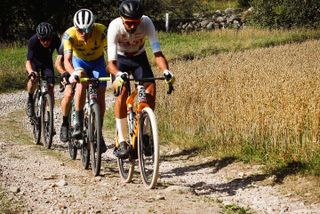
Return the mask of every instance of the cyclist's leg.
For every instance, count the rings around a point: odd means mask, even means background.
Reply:
[[[115,104],[115,113],[116,127],[118,135],[118,140],[120,144],[120,149],[119,147],[118,153],[119,155],[124,157],[128,155],[127,142],[129,141],[127,132],[127,113],[126,100],[128,96],[127,88],[128,87],[124,86],[120,94],[116,99]],[[126,72],[129,74],[135,68],[130,64],[130,60],[127,57],[121,56],[119,54],[117,62],[118,67],[122,72]]]
[[[38,85],[38,78],[36,78],[32,80],[30,79],[28,79],[27,86],[28,97],[27,102],[26,111],[28,116],[31,117],[34,115],[34,103],[33,96],[34,92],[36,89]],[[32,69],[35,71],[37,71],[36,65],[32,63]],[[27,79],[28,77],[28,72],[26,72],[27,74]]]
[[[107,77],[110,75],[108,74],[107,74],[105,62],[104,58],[103,56],[98,59],[94,61],[92,72],[92,76],[96,78],[103,77]],[[98,102],[100,109],[102,121],[103,121],[103,119],[105,111],[105,94],[107,83],[108,82],[100,82],[99,85],[98,92],[97,90],[98,98]]]
[[[69,129],[69,118],[68,118],[72,100],[73,96],[72,89],[73,91],[73,85],[69,84],[70,85],[66,85],[63,98],[61,102],[61,112],[62,110],[63,119],[60,131],[60,140],[63,142],[67,142],[69,139],[69,133],[68,135]]]
[[[52,66],[49,66],[43,69],[42,70],[42,75],[46,77],[47,77],[48,87],[48,93],[50,94],[52,101],[54,107],[54,85],[55,81],[54,76],[54,71]]]
[[[143,53],[133,58],[133,61],[137,64],[133,74],[135,79],[140,79],[145,78],[154,77],[154,75],[153,73],[146,54],[144,51]],[[144,83],[146,90],[147,101],[150,107],[154,110],[155,106],[156,89],[156,85],[154,80],[149,82]]]
[[[85,103],[85,98],[87,83],[79,83],[76,85],[75,98],[75,124],[74,131],[72,135],[76,138],[78,139],[82,138],[83,120],[83,110]],[[85,70],[88,70],[88,63],[85,61],[73,56],[72,60],[73,66],[76,70],[80,68],[85,69],[80,73],[80,77],[86,77],[87,75],[85,72]]]

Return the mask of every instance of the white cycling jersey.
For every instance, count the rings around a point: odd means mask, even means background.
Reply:
[[[129,33],[126,31],[123,23],[121,17],[114,19],[110,24],[108,28],[107,41],[108,39],[108,61],[117,60],[117,54],[126,56],[127,55],[133,56],[141,54],[144,50],[145,37],[147,36],[149,40],[153,53],[161,51],[159,41],[156,35],[155,27],[153,23],[149,17],[144,15],[141,19],[141,22],[134,33]]]

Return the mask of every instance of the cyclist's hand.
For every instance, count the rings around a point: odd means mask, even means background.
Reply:
[[[76,71],[73,71],[68,80],[70,84],[71,83],[79,83],[80,81],[80,72],[79,74],[78,70],[74,70]]]
[[[128,73],[124,72],[118,71],[116,75],[116,77],[113,83],[114,90],[114,94],[115,96],[119,96],[121,92],[121,90],[123,86],[128,79]]]
[[[28,79],[30,79],[32,81],[36,80],[38,75],[37,72],[33,71],[30,73],[29,72]]]
[[[172,85],[175,81],[175,77],[171,71],[167,69],[165,70],[164,70],[163,74],[165,78],[165,80],[167,84],[171,84]]]
[[[64,85],[70,84],[69,80],[70,76],[70,74],[66,71],[64,71],[61,75],[61,83]]]

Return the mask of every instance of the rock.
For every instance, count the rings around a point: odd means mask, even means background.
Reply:
[[[21,191],[20,187],[10,187],[9,191],[13,193],[19,193]]]
[[[59,187],[67,186],[68,185],[66,181],[63,179],[60,180],[60,181],[55,184]]]
[[[165,189],[165,191],[170,192],[176,192],[182,194],[189,193],[193,190],[189,187],[183,186],[169,186],[169,187]]]

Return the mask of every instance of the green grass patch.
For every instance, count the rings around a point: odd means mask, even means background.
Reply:
[[[254,212],[250,211],[250,209],[247,209],[234,204],[229,204],[231,205],[227,205],[223,206],[223,208],[222,213],[225,214],[250,214]]]
[[[169,61],[182,60],[190,60],[224,52],[231,52],[262,47],[267,47],[285,44],[288,43],[301,42],[310,39],[320,39],[320,30],[309,30],[305,29],[287,30],[267,30],[248,28],[246,28],[239,31],[233,30],[219,30],[208,32],[174,33],[168,33],[160,32],[159,37],[162,49]],[[7,45],[7,47],[2,47],[0,53],[0,93],[25,88],[26,82],[25,66],[26,56],[26,46],[11,45]],[[147,51],[151,62],[153,62],[153,56],[149,47],[147,47]],[[216,4],[225,4],[225,1],[212,1]],[[149,46],[149,42],[145,44]],[[55,55],[54,53],[53,59],[55,59]]]

